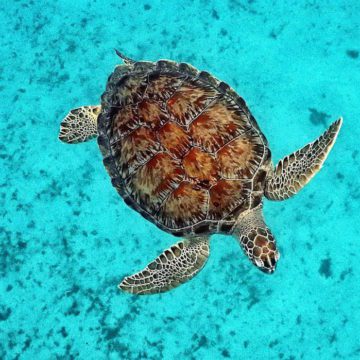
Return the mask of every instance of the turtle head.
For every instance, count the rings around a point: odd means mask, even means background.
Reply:
[[[271,274],[275,271],[277,262],[280,258],[280,254],[276,247],[275,240],[269,229],[265,228],[258,228],[252,230],[249,235],[250,238],[246,245],[247,249],[247,253],[249,257],[255,266],[259,268],[263,273]]]
[[[280,258],[280,254],[276,246],[276,242],[274,236],[264,222],[262,214],[262,205],[259,206],[242,214],[239,219],[235,229],[235,234],[239,236],[240,243],[245,253],[254,265],[262,271],[268,274],[271,274],[275,272],[277,262]]]

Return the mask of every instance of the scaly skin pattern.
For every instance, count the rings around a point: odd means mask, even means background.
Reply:
[[[262,198],[265,177],[270,165],[270,155],[266,140],[242,99],[228,86],[204,72],[200,72],[186,64],[179,64],[168,61],[160,61],[156,63],[142,62],[118,66],[109,79],[106,90],[102,97],[102,112],[98,119],[99,145],[104,157],[104,163],[112,179],[113,185],[128,204],[162,229],[175,235],[184,236],[230,231],[240,213],[259,204]]]
[[[321,168],[337,138],[342,122],[342,118],[336,121],[318,138],[313,142],[280,160],[275,169],[269,173],[265,188],[265,195],[268,199],[275,200],[284,200],[290,198],[301,190]]]
[[[71,110],[64,119],[61,124],[60,128],[59,139],[64,142],[70,144],[75,144],[87,141],[92,139],[98,135],[97,128],[97,119],[99,114],[101,110],[101,106],[84,106],[79,108]]]
[[[265,224],[262,212],[262,204],[260,204],[254,208],[245,211],[239,216],[234,230],[234,234],[238,239],[245,253],[255,266],[264,272],[270,274],[274,272],[276,267],[276,263],[280,257],[280,254],[276,246],[276,242],[270,230]]]
[[[189,280],[197,274],[202,269],[206,262],[210,253],[209,240],[207,237],[196,237],[182,241],[175,244],[158,256],[154,261],[147,265],[145,269],[133,275],[125,277],[119,286],[119,288],[128,292],[136,294],[152,294],[167,291]]]

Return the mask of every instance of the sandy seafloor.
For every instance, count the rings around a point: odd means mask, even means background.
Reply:
[[[13,1],[0,3],[1,56],[0,71],[0,293],[0,359],[333,359],[360,359],[359,265],[360,155],[359,143],[360,93],[360,5],[358,1],[154,1]],[[201,69],[209,71],[235,88],[245,99],[269,141],[275,161],[317,137],[337,116],[344,115],[344,124],[337,142],[323,169],[299,195],[285,202],[265,202],[265,217],[277,240],[282,255],[275,275],[267,276],[250,264],[233,237],[213,236],[211,257],[203,271],[193,280],[171,292],[160,295],[138,297],[119,292],[116,286],[123,276],[140,269],[176,240],[162,232],[126,206],[111,185],[95,141],[68,147],[57,140],[59,123],[68,110],[81,105],[98,103],[108,75],[119,61],[113,51],[114,46],[136,59],[155,60],[163,58],[189,62]]]

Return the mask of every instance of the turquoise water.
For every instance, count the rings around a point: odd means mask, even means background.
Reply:
[[[358,1],[203,1],[144,1],[62,1],[57,2],[33,1],[3,1],[0,5],[1,52],[0,75],[1,108],[0,135],[0,273],[0,359],[11,359],[356,359],[360,358],[360,320],[359,301],[360,279],[358,268],[360,195],[359,162],[360,7]],[[213,236],[211,246],[211,256],[206,266],[196,278],[167,294],[139,297],[121,293],[116,286],[123,276],[138,270],[176,240],[162,232],[126,206],[115,192],[103,167],[96,141],[68,147],[57,140],[59,124],[69,109],[86,104],[97,104],[108,76],[119,61],[113,51],[114,46],[136,59],[155,60],[163,58],[189,62],[198,68],[209,71],[235,88],[245,99],[269,141],[275,161],[316,138],[336,117],[344,116],[344,124],[333,150],[320,173],[295,198],[282,202],[265,201],[265,217],[276,238],[282,255],[275,274],[268,277],[251,265],[234,239],[226,236]]]

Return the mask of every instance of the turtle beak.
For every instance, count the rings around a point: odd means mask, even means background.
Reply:
[[[256,258],[254,260],[256,266],[263,272],[268,274],[272,274],[275,272],[276,268],[276,264],[280,257],[280,254],[277,250],[273,255],[269,256],[271,255],[264,256],[260,259]]]
[[[271,274],[274,273],[274,272],[276,268],[276,264],[275,266],[271,268],[263,267],[259,267],[259,269],[263,272],[267,274]]]

